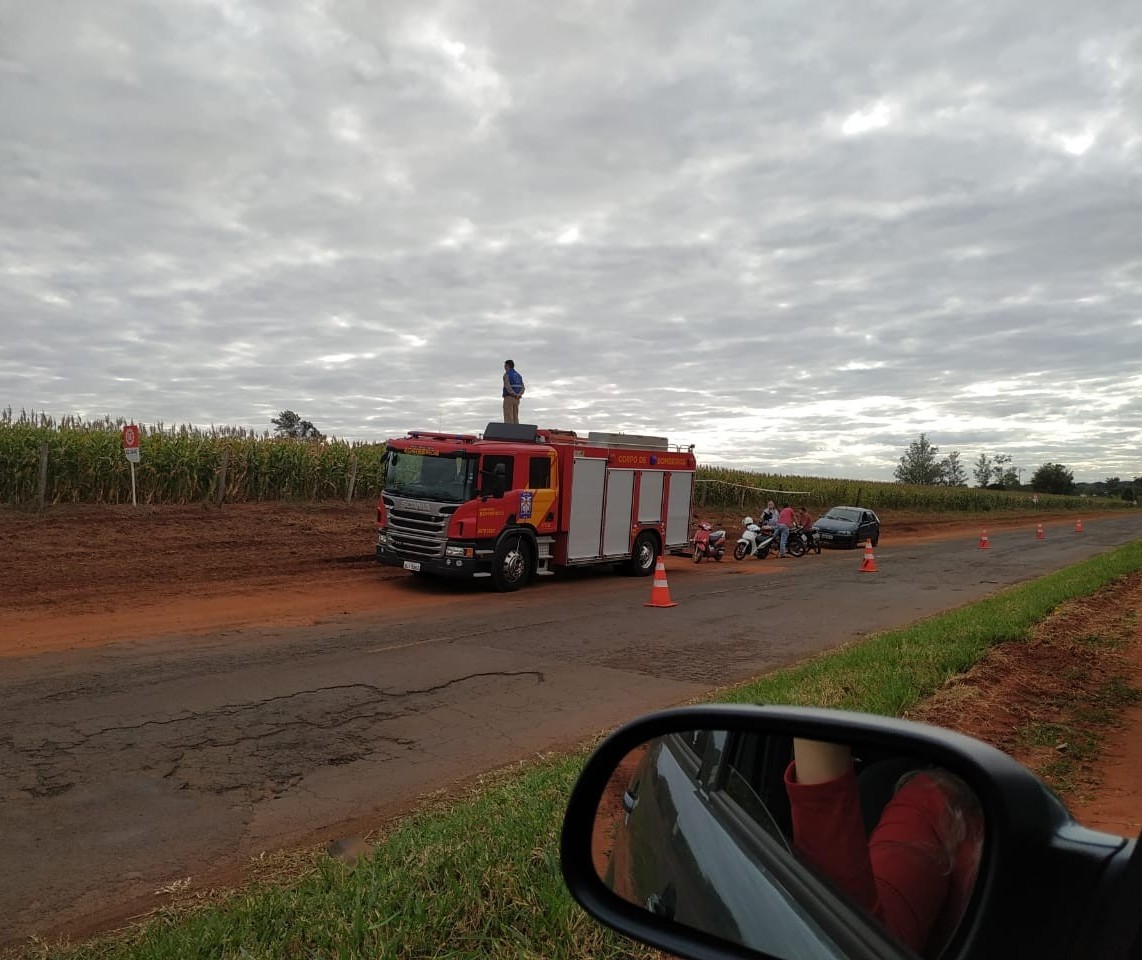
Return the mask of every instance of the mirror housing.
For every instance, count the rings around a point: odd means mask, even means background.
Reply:
[[[1105,920],[1094,922],[1103,895],[1125,871],[1134,843],[1080,827],[1053,793],[1039,779],[1007,755],[986,744],[948,730],[903,720],[824,709],[770,706],[707,706],[675,709],[649,715],[624,726],[607,738],[588,760],[571,795],[561,834],[561,859],[565,882],[576,901],[604,924],[655,947],[695,959],[767,956],[706,932],[664,918],[615,894],[601,879],[591,850],[596,814],[612,776],[630,754],[656,738],[698,730],[721,730],[844,743],[920,758],[960,777],[976,793],[988,826],[976,888],[962,923],[944,952],[944,957],[1023,956],[1066,956],[1079,936],[1104,937]],[[909,955],[877,925],[818,882],[803,881],[775,861],[766,863],[800,909],[824,928],[842,957],[878,958]],[[1084,943],[1086,955],[1110,955]],[[1136,927],[1117,931],[1121,938],[1138,933]]]

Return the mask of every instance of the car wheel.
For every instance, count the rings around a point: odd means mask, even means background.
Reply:
[[[749,544],[743,541],[736,544],[733,553],[734,559],[739,561],[745,558],[745,557],[749,551]]]
[[[654,533],[647,531],[642,531],[635,539],[632,550],[632,555],[627,564],[627,572],[633,576],[644,577],[649,575],[654,571],[658,555],[658,540]]]
[[[532,550],[529,540],[524,535],[507,535],[501,539],[495,550],[492,571],[492,578],[495,588],[502,592],[515,591],[527,584],[531,576],[533,563]]]
[[[874,534],[871,539],[871,543],[874,548],[877,547],[879,540],[879,534]]]

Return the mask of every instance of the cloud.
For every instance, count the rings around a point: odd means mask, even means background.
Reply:
[[[1014,453],[1029,470],[1047,460],[1065,462],[1081,477],[1140,474],[1136,360],[1142,353],[1142,114],[1142,29],[1125,0],[1081,10],[1058,2],[853,7],[839,2],[776,10],[743,2],[604,5],[580,1],[549,9],[516,3],[212,2],[70,4],[65,11],[17,7],[0,42],[0,193],[6,220],[0,240],[1,400],[50,411],[262,427],[286,406],[341,437],[381,438],[429,423],[476,431],[498,416],[500,361],[512,355],[529,383],[523,415],[549,425],[656,433],[696,445],[703,460],[885,479],[908,442],[923,430],[944,449]]]

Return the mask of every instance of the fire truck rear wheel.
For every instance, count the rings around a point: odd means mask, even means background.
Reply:
[[[636,537],[632,549],[632,553],[627,568],[629,573],[633,576],[645,577],[654,572],[659,550],[658,539],[652,532],[644,531]]]
[[[505,592],[517,590],[528,583],[532,575],[533,551],[528,538],[522,535],[509,535],[501,539],[495,550],[492,574],[493,583],[497,590]]]

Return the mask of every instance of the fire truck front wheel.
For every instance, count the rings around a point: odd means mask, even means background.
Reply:
[[[634,576],[648,576],[655,570],[657,558],[659,553],[659,542],[657,537],[653,532],[643,531],[636,538],[632,547],[632,552],[627,568],[628,572]]]
[[[532,575],[534,551],[529,538],[521,534],[509,534],[501,538],[496,547],[493,560],[492,578],[495,588],[501,592],[514,591],[527,584]]]

